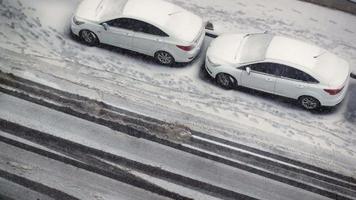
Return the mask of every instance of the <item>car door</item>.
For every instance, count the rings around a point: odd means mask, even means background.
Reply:
[[[241,79],[239,84],[246,87],[270,93],[274,93],[276,81],[277,78],[280,73],[280,69],[276,67],[273,63],[256,63],[258,64],[254,64],[246,66],[245,66],[243,71],[241,74]],[[247,68],[250,68],[250,72],[248,72]]]
[[[129,18],[121,18],[117,19],[106,22],[107,26],[106,30],[102,31],[100,35],[100,41],[103,43],[127,49],[132,49],[132,39],[134,35],[134,23],[135,21]]]
[[[168,36],[168,35],[158,28],[152,25],[142,21],[136,20],[134,31],[135,31],[134,36],[132,42],[132,47],[134,51],[135,51],[153,56],[156,51],[158,50],[162,50],[162,45],[165,45],[165,40]]]
[[[302,95],[305,94],[305,91],[311,89],[313,85],[314,85],[319,82],[314,78],[308,74],[295,68],[284,65],[280,65],[283,69],[281,76],[276,82],[275,90],[276,94],[287,97],[291,98],[296,99]]]

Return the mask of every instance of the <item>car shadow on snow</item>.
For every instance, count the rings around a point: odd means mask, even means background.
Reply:
[[[155,59],[153,57],[146,55],[133,51],[117,47],[110,45],[104,44],[100,44],[96,46],[95,47],[112,52],[117,53],[130,58],[130,59],[139,60],[145,63],[153,65],[162,66],[164,66],[158,63],[157,63]],[[82,41],[77,35],[75,35],[69,30],[71,39],[72,39],[77,42],[84,46],[89,47],[89,46]],[[188,63],[174,63],[173,65],[165,66],[168,67],[177,68],[181,68],[185,67],[190,64]]]
[[[346,109],[347,109],[344,114],[345,119],[349,122],[354,123],[356,122],[356,82],[352,82],[354,83],[350,83],[349,90],[348,98],[347,103]]]
[[[339,111],[341,106],[340,105],[346,102],[344,102],[334,107],[322,107],[318,109],[312,111],[308,111],[302,108],[299,104],[297,100],[284,97],[264,92],[244,87],[238,86],[237,88],[233,89],[237,92],[241,92],[245,94],[260,98],[263,98],[263,100],[267,100],[271,103],[276,104],[276,106],[280,106],[284,108],[293,109],[300,111],[310,112],[311,113],[317,115],[331,114],[335,113]],[[206,64],[202,65],[200,70],[199,77],[202,80],[207,83],[215,85],[217,87],[221,88],[216,82],[206,71],[204,65]],[[356,106],[356,101],[355,103],[355,108]],[[355,85],[355,89],[356,91],[356,87]]]

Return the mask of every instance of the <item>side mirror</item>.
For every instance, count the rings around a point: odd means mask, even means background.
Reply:
[[[102,23],[103,28],[107,31],[109,29],[109,25],[106,23]]]
[[[250,67],[246,67],[246,71],[250,76],[251,70],[251,68]]]
[[[209,21],[207,21],[205,25],[205,29],[209,30],[214,31],[214,25]]]

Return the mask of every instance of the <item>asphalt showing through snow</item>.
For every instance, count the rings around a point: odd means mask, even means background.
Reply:
[[[12,97],[2,94],[0,101],[0,106],[4,108],[0,112],[0,118],[5,118],[13,122],[17,123],[44,131],[48,134],[58,137],[65,138],[81,143],[96,149],[103,149],[116,155],[120,156],[153,166],[158,166],[165,170],[213,185],[222,188],[257,198],[266,199],[299,199],[300,195],[313,199],[325,199],[324,197],[271,180],[259,176],[245,171],[222,164],[211,161],[166,147],[146,141],[133,138],[117,133],[111,131],[105,128],[77,118],[73,117]],[[229,197],[229,192],[225,193],[225,197]],[[269,184],[266,188],[266,180]],[[10,126],[1,126],[5,128]]]
[[[11,76],[6,77],[3,73],[1,80],[6,88],[1,87],[1,91],[5,92],[38,104],[69,114],[80,117],[89,121],[103,125],[135,137],[144,138],[150,141],[165,145],[184,152],[218,162],[281,182],[326,196],[335,197],[333,192],[354,196],[353,191],[356,187],[355,181],[347,177],[313,166],[246,146],[219,138],[194,131],[193,136],[190,140],[183,140],[183,145],[177,145],[164,139],[154,138],[150,132],[155,132],[161,128],[157,127],[146,133],[125,128],[120,128],[121,124],[115,122],[117,118],[121,121],[137,124],[136,127],[143,126],[142,130],[152,127],[152,123],[164,125],[164,122],[120,109],[82,97],[65,93],[36,83]],[[314,188],[314,186],[318,186],[325,189]],[[89,101],[92,108],[87,107]],[[89,111],[88,115],[82,114]],[[95,112],[90,113],[91,110],[96,110]],[[108,119],[104,116],[110,116]],[[25,94],[30,94],[30,96],[24,95]],[[185,147],[185,143],[189,145]],[[17,92],[11,92],[13,90]]]

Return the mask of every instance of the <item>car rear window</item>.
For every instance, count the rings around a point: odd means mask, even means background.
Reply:
[[[282,76],[288,78],[305,82],[316,83],[318,83],[318,81],[314,78],[308,74],[297,69],[291,67],[285,66],[284,69]]]

